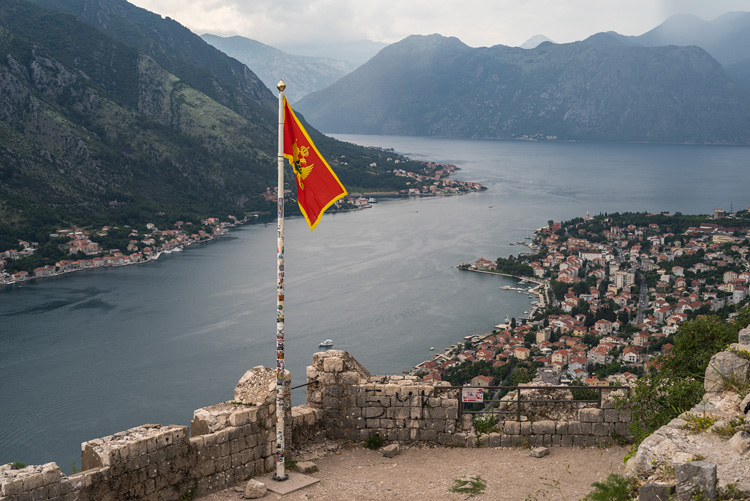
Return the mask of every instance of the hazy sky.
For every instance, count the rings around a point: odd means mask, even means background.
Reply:
[[[366,39],[390,43],[400,40],[409,35],[439,33],[446,36],[456,36],[470,46],[519,45],[532,36],[540,33],[560,43],[581,40],[597,32],[613,30],[625,35],[639,35],[651,29],[673,14],[689,12],[709,21],[727,11],[750,10],[750,0],[435,0],[129,0],[134,4],[176,20],[198,34],[209,33],[222,36],[241,35],[271,45],[296,44],[308,41],[315,43],[342,42]]]

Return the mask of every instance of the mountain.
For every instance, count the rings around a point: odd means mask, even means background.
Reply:
[[[650,31],[639,36],[631,37],[625,37],[637,44],[652,47],[670,45],[687,46],[694,45],[703,48],[717,60],[725,66],[734,64],[750,57],[750,12],[729,12],[711,21],[706,21],[692,15],[676,15],[669,18],[663,23]]]
[[[286,97],[293,103],[309,93],[325,88],[355,69],[358,65],[345,61],[328,58],[301,56],[292,55],[257,41],[240,36],[226,37],[221,37],[205,33],[201,38],[224,53],[238,60],[254,71],[268,88],[275,92],[276,86],[279,80],[283,80],[287,85]]]
[[[523,43],[519,47],[523,49],[534,49],[542,43],[546,42],[555,43],[554,41],[543,35],[539,34],[533,36]]]
[[[6,246],[20,238],[45,243],[56,227],[143,224],[151,219],[195,221],[208,216],[242,215],[245,211],[272,210],[276,205],[265,200],[264,191],[276,183],[277,99],[247,66],[219,51],[180,25],[120,0],[4,0],[0,15],[0,243]],[[335,169],[342,182],[352,191],[402,189],[407,181],[387,170],[384,153],[337,141],[308,126],[307,131]],[[403,160],[400,166],[407,170],[422,168],[417,162]],[[288,213],[297,209],[290,203]]]
[[[204,94],[138,50],[117,41],[71,15],[41,8],[22,0],[5,0],[0,15],[0,82],[0,160],[0,186],[3,221],[81,221],[99,218],[110,201],[129,202],[132,212],[142,207],[191,213],[260,207],[264,202],[260,194],[274,177],[273,156],[275,134],[268,92],[258,80],[257,88],[242,92],[226,85],[217,86],[238,109],[253,117],[252,121]]]
[[[284,44],[275,46],[279,49],[291,54],[314,57],[321,57],[330,58],[347,61],[358,66],[369,60],[389,44],[368,40],[336,43],[318,43],[310,41],[303,44]]]
[[[456,39],[437,35],[409,37],[384,49],[370,61],[328,88],[304,97],[297,106],[317,128],[332,132],[496,138],[551,137],[570,140],[649,142],[748,143],[750,139],[748,95],[740,91],[718,62],[698,47],[641,47],[628,44],[615,35],[601,33],[581,42],[554,45],[547,43],[530,50],[502,46],[471,48]]]

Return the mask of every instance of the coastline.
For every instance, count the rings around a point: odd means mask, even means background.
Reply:
[[[159,259],[162,254],[170,254],[174,252],[182,252],[184,248],[197,243],[206,243],[228,234],[230,228],[245,224],[248,220],[247,216],[244,220],[239,220],[235,223],[224,223],[214,232],[205,237],[197,239],[186,238],[178,245],[167,248],[159,248],[153,253],[134,261],[127,259],[122,256],[121,262],[109,262],[116,256],[108,255],[98,257],[104,259],[103,263],[99,265],[85,265],[68,269],[60,269],[50,270],[41,275],[31,275],[21,279],[14,279],[12,274],[9,280],[4,280],[0,279],[0,285],[9,286],[20,285],[27,282],[48,278],[59,277],[63,275],[94,269],[107,268],[114,268],[126,266],[150,263]],[[86,262],[94,261],[93,258]]]
[[[540,305],[532,307],[527,318],[530,320],[535,315],[537,311],[546,307],[546,292],[549,285],[548,281],[534,277],[523,277],[510,274],[477,269],[473,267],[459,268],[459,270],[494,275],[502,276],[519,280],[519,284],[528,282],[537,284],[535,287],[527,288],[514,288],[507,286],[503,287],[503,290],[513,290],[521,292],[526,291],[531,294],[537,294]],[[411,370],[403,372],[414,374],[413,373],[423,368],[424,364],[430,361],[450,360],[452,351],[453,352],[463,343],[461,341],[448,347],[442,353],[438,353],[429,360],[425,360],[417,364]],[[480,342],[494,333],[489,331],[489,333],[465,336],[464,341]],[[496,324],[494,329],[506,329],[510,325],[503,323]]]
[[[31,273],[24,271],[13,274],[0,271],[0,285],[10,286],[23,284],[28,281],[61,276],[70,273],[106,267],[116,267],[147,263],[157,260],[162,254],[182,251],[186,247],[198,242],[209,242],[228,233],[230,229],[256,219],[260,215],[269,213],[250,212],[241,220],[234,218],[234,222],[218,222],[218,218],[208,218],[208,220],[216,219],[216,225],[211,233],[205,233],[196,239],[185,236],[177,238],[178,242],[156,248],[154,252],[149,252],[143,255],[138,252],[129,255],[125,255],[119,252],[111,255],[112,249],[98,253],[94,256],[87,255],[87,259],[79,259],[73,262],[62,260],[54,264],[48,264],[35,269]],[[435,178],[447,182],[453,187],[445,191],[389,192],[374,192],[362,193],[360,197],[369,197],[376,195],[387,198],[400,198],[454,196],[486,190],[481,184],[472,182],[450,180],[448,176],[457,169],[454,165],[445,164],[445,167],[453,167]],[[329,209],[331,213],[350,212],[373,208],[369,200],[365,199],[363,203],[356,203],[352,206],[342,207],[333,206]],[[59,265],[65,263],[64,267]],[[135,260],[131,259],[136,256]]]

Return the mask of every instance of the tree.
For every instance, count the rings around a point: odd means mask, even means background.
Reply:
[[[528,332],[524,337],[524,344],[527,348],[531,348],[532,345],[536,343],[536,333],[534,332]]]
[[[739,331],[750,323],[750,308],[744,308],[734,322],[728,323],[716,316],[703,317],[685,322],[674,336],[673,346],[668,354],[657,357],[645,376],[637,380],[629,399],[620,402],[620,407],[629,409],[633,415],[641,417],[631,422],[630,429],[636,439],[635,448],[645,438],[660,427],[698,403],[704,394],[703,378],[710,359],[714,354],[723,350],[729,344],[736,341]]]

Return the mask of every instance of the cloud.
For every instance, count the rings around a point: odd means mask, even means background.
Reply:
[[[391,43],[410,35],[439,33],[446,36],[455,36],[471,46],[518,45],[535,34],[543,34],[558,42],[568,42],[583,39],[597,32],[613,30],[627,35],[638,35],[655,27],[669,15],[679,12],[691,12],[715,17],[728,9],[739,9],[744,0],[609,0],[477,0],[467,3],[450,0],[371,0],[367,1],[333,0],[132,0],[139,6],[175,19],[198,34],[210,33],[222,36],[241,35],[272,45],[311,43],[347,42],[366,39]]]

